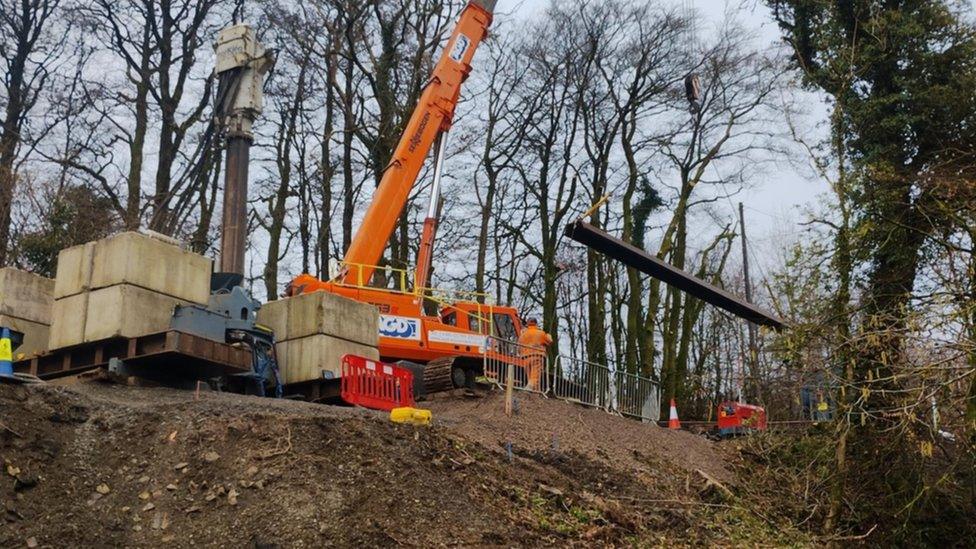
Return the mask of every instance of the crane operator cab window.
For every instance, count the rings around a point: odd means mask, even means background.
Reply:
[[[513,319],[508,314],[502,313],[495,313],[492,315],[493,320],[495,336],[502,339],[513,341],[518,339],[518,335],[516,329]]]
[[[450,312],[442,317],[443,324],[450,326],[457,326],[457,312]]]

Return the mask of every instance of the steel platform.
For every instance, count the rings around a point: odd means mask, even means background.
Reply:
[[[201,380],[230,375],[250,373],[252,368],[252,356],[249,349],[206,339],[177,331],[166,331],[138,337],[107,339],[52,351],[13,363],[15,372],[33,375],[43,380],[50,380],[78,374],[99,368],[107,368],[113,360],[120,361],[130,375],[159,380]]]

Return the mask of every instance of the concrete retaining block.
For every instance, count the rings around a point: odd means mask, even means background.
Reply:
[[[0,273],[0,315],[5,315],[40,324],[50,324],[53,298],[54,280],[13,268],[1,268]]]
[[[91,275],[93,255],[96,241],[63,249],[59,252],[57,266],[54,289],[54,299],[60,299],[78,294],[91,288]]]
[[[23,333],[24,335],[23,343],[14,352],[14,357],[30,357],[44,352],[48,349],[49,331],[49,325],[43,324],[7,315],[0,315],[0,326],[4,326]]]
[[[376,360],[380,358],[376,347],[353,342],[326,335],[319,334],[277,343],[277,353],[282,383],[287,384],[324,379],[324,372],[331,372],[333,378],[340,377],[342,355],[352,354]]]
[[[188,304],[185,301],[139,287],[125,284],[122,284],[90,292],[85,330],[85,341],[90,342],[115,337],[136,337],[167,330],[170,325],[174,309],[178,304]]]
[[[49,348],[53,350],[83,343],[118,337],[129,338],[165,331],[169,328],[174,307],[188,302],[132,285],[120,284],[56,300],[54,304],[53,320],[49,338]]]
[[[84,342],[84,332],[87,315],[88,293],[86,292],[55,300],[53,304],[52,315],[52,322],[49,333],[48,350],[54,350],[79,344]]]
[[[378,345],[379,314],[376,307],[323,291],[310,293],[265,303],[258,312],[257,321],[274,330],[277,340],[284,341],[317,335],[327,335],[374,347]]]
[[[212,260],[155,238],[134,232],[123,232],[102,240],[62,250],[59,255],[54,297],[58,299],[75,295],[87,290],[95,290],[122,284],[136,286],[175,298],[200,304],[207,304],[210,293],[210,280],[213,268]]]

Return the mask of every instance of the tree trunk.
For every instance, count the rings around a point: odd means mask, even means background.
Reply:
[[[6,110],[2,137],[0,137],[0,267],[6,266],[9,246],[12,206],[17,176],[14,169],[18,147],[20,140],[19,122],[21,115],[18,98],[19,94],[10,97]]]
[[[216,207],[216,198],[218,193],[222,162],[221,148],[214,148],[205,152],[209,157],[208,163],[212,163],[212,167],[208,166],[203,172],[198,193],[199,198],[200,218],[190,246],[196,253],[204,254],[209,246],[209,233]],[[207,174],[211,174],[211,179],[208,183],[205,178]]]
[[[356,123],[353,112],[354,107],[353,70],[353,64],[352,60],[346,60],[344,64],[343,76],[344,80],[343,107],[343,141],[342,150],[343,190],[342,237],[342,252],[344,256],[348,249],[352,239],[352,226],[355,204],[352,156],[353,152],[353,143]],[[348,55],[354,55],[350,51]],[[349,48],[353,48],[350,43]]]
[[[678,347],[681,316],[683,305],[687,300],[683,293],[669,286],[666,292],[668,298],[664,324],[662,331],[662,382],[666,388],[666,397],[674,398],[683,404],[685,396],[685,372],[686,364],[678,364]],[[687,241],[687,220],[686,204],[691,192],[691,186],[687,181],[687,174],[683,172],[682,198],[679,202],[679,208],[675,213],[676,220],[674,242],[671,248],[671,264],[678,269],[684,269]],[[667,403],[662,397],[662,412]]]
[[[135,126],[133,136],[129,148],[129,171],[126,182],[127,192],[126,200],[125,223],[126,230],[133,231],[139,229],[141,222],[141,209],[142,177],[145,141],[148,129],[149,105],[148,101],[150,82],[150,67],[152,52],[150,45],[151,37],[151,27],[148,20],[144,24],[141,48],[141,54],[134,106]]]
[[[270,204],[272,213],[269,228],[269,241],[264,272],[264,280],[268,300],[276,299],[278,285],[277,278],[280,255],[280,241],[284,226],[288,199],[293,194],[291,190],[292,168],[291,154],[297,131],[298,117],[304,105],[306,76],[308,69],[310,52],[306,50],[305,55],[300,61],[301,65],[297,78],[294,95],[289,100],[276,146],[279,185],[273,200]]]
[[[970,383],[970,388],[966,400],[965,423],[969,432],[969,437],[972,444],[976,445],[976,376],[974,376]],[[969,338],[976,346],[976,304],[970,303],[968,312],[969,318]],[[970,258],[970,267],[969,269],[971,294],[976,291],[976,254],[972,254]],[[976,371],[976,347],[971,347],[967,355],[967,362],[971,370]],[[971,240],[976,243],[976,230],[971,233]]]
[[[9,65],[6,76],[8,83],[6,87],[8,92],[2,130],[0,137],[0,267],[7,267],[13,199],[17,181],[15,170],[16,156],[22,139],[21,130],[25,116],[24,110],[25,80],[26,63],[31,52],[29,37],[31,30],[29,23],[30,10],[26,1],[23,6],[24,10],[22,14],[10,13],[9,17],[14,18],[19,15],[20,25],[13,57],[8,61]]]
[[[322,129],[321,144],[320,190],[322,198],[317,246],[319,258],[317,275],[321,280],[329,277],[329,263],[331,256],[330,248],[332,237],[331,227],[332,215],[332,180],[335,175],[335,166],[332,161],[331,142],[334,130],[335,120],[335,89],[337,65],[337,56],[334,51],[330,51],[326,57],[326,81],[325,118]],[[344,246],[349,245],[344,240]]]
[[[626,304],[626,340],[624,348],[624,364],[627,372],[634,374],[646,369],[642,366],[645,361],[649,361],[649,357],[645,357],[641,351],[640,339],[643,332],[641,321],[643,315],[643,288],[642,279],[637,269],[627,266],[626,271],[628,293]],[[628,179],[622,201],[622,218],[623,226],[622,237],[624,241],[632,242],[634,233],[634,218],[632,206],[639,179],[638,167],[632,141],[636,128],[636,121],[624,118],[621,134],[621,142],[628,169]]]

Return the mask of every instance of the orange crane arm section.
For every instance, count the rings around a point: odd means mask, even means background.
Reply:
[[[346,272],[342,275],[342,281],[347,284],[368,283],[374,271],[373,266],[379,262],[408,199],[410,191],[439,133],[450,128],[460,93],[460,88],[471,69],[470,63],[478,46],[485,37],[492,20],[492,12],[495,0],[471,0],[462,12],[458,22],[409,120],[370,204],[345,256]]]

